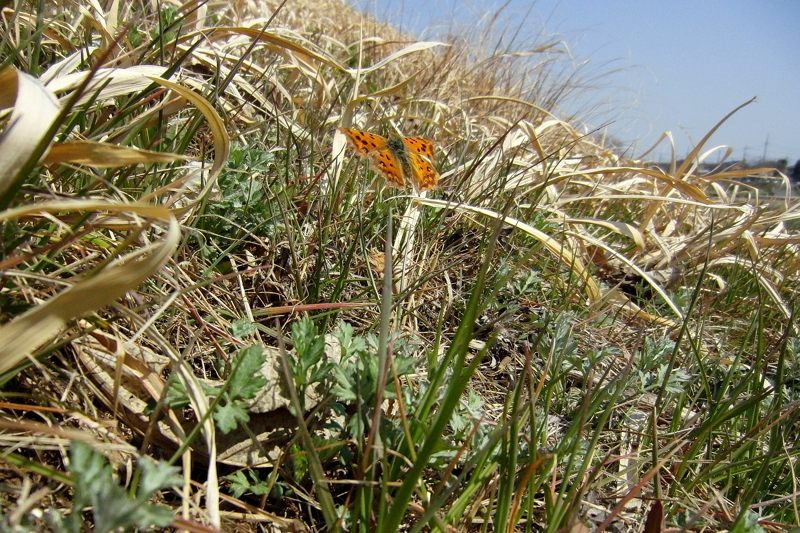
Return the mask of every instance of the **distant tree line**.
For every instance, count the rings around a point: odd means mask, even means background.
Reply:
[[[795,164],[792,170],[791,175],[791,179],[795,184],[800,183],[800,158]]]

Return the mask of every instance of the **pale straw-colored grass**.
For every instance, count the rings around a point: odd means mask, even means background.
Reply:
[[[355,12],[340,1],[286,3],[271,20],[279,2],[211,2],[192,12],[194,4],[164,3],[188,14],[180,26],[165,30],[163,51],[146,35],[157,27],[157,13],[142,3],[87,3],[74,15],[75,2],[57,2],[40,15],[47,24],[38,46],[23,38],[37,28],[37,14],[25,3],[3,10],[5,45],[29,51],[36,45],[53,57],[38,77],[7,67],[0,72],[0,95],[6,114],[0,148],[0,222],[14,225],[20,244],[2,259],[5,296],[28,307],[16,316],[4,314],[0,333],[0,366],[10,380],[21,361],[33,361],[25,379],[64,381],[44,363],[56,351],[96,358],[103,371],[82,366],[74,380],[91,385],[107,416],[117,417],[148,443],[165,436],[183,456],[182,517],[221,526],[216,462],[242,464],[240,454],[276,445],[269,433],[245,429],[223,440],[214,425],[202,383],[219,375],[218,364],[252,340],[275,346],[282,332],[269,318],[303,310],[336,310],[366,331],[378,328],[380,273],[367,257],[381,252],[383,202],[391,203],[400,220],[390,255],[395,263],[395,327],[429,346],[448,343],[481,261],[478,231],[499,225],[511,232],[506,252],[517,270],[542,269],[564,297],[556,309],[586,308],[595,316],[622,317],[614,334],[599,327],[586,334],[632,339],[647,329],[672,335],[690,316],[675,295],[707,271],[720,291],[743,271],[764,290],[765,307],[788,320],[798,291],[797,204],[792,198],[763,198],[758,189],[736,181],[751,172],[722,165],[707,174],[698,166],[723,150],[706,147],[717,123],[681,164],[675,159],[667,170],[614,153],[599,134],[585,132],[558,117],[557,105],[576,90],[575,74],[560,75],[557,65],[566,48],[555,39],[521,48],[495,48],[481,31],[444,42],[421,42]],[[426,195],[387,193],[346,149],[337,126],[350,126],[386,134],[414,134],[436,140],[440,188]],[[250,180],[269,191],[291,190],[281,208],[281,228],[268,235],[243,225],[235,211],[225,215],[243,238],[201,231],[208,209],[223,200],[218,181],[230,162],[231,142],[278,158],[275,167],[251,171]],[[168,357],[169,371],[184,385],[203,435],[204,485],[192,484],[190,463],[197,455],[186,443],[186,427],[163,402],[166,384],[149,353]],[[127,393],[162,407],[167,421],[142,426],[148,415],[118,406]],[[656,304],[634,299],[621,289],[626,278],[637,277],[654,290]],[[21,447],[33,446],[46,429],[6,422]],[[253,513],[279,527],[294,523],[301,506],[283,516]],[[246,339],[230,334],[240,318],[259,325]],[[658,464],[667,464],[685,443],[675,437]],[[143,35],[141,44],[119,30],[129,22]],[[630,465],[646,464],[647,452],[631,448]],[[108,436],[83,421],[75,424],[101,440]],[[288,447],[268,455],[278,465],[289,456]],[[344,287],[333,302],[325,298],[340,281]],[[746,329],[746,318],[733,317],[729,327]],[[105,59],[102,65],[84,61],[88,52]],[[124,383],[132,378],[145,385],[131,392]],[[100,355],[113,352],[116,371]],[[318,502],[293,484],[313,508]],[[47,438],[63,439],[68,433],[53,430]],[[359,243],[345,263],[341,253]],[[698,344],[713,345],[720,339],[704,338]]]

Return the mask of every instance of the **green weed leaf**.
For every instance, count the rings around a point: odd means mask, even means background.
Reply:
[[[213,417],[220,431],[225,434],[229,433],[235,429],[239,423],[245,423],[249,421],[249,415],[247,409],[237,402],[229,402],[224,405],[220,405],[214,411]]]
[[[230,384],[227,390],[231,398],[238,399],[252,399],[261,391],[266,384],[266,378],[262,375],[260,371],[266,360],[264,353],[263,347],[259,345],[254,345],[240,350],[233,364],[234,370],[230,378]]]
[[[237,338],[242,339],[255,333],[256,327],[254,323],[248,319],[242,318],[234,321],[231,326],[231,334]]]
[[[241,471],[241,470],[222,478],[230,482],[230,491],[237,499],[245,494],[249,493],[260,496],[265,495],[270,488],[267,482],[258,478],[257,474],[253,470]]]
[[[81,510],[91,506],[95,531],[102,532],[135,528],[166,527],[172,522],[173,514],[170,509],[148,503],[149,498],[157,491],[180,483],[176,468],[157,464],[150,460],[139,460],[139,466],[142,470],[142,476],[137,497],[130,497],[124,488],[114,480],[111,467],[104,456],[83,442],[73,442],[70,451],[70,471],[75,481],[75,494],[72,513],[63,523],[69,531],[80,531],[82,526]]]
[[[292,325],[292,337],[297,353],[299,366],[303,374],[321,359],[324,352],[324,338],[318,334],[316,327],[310,317],[305,317]]]

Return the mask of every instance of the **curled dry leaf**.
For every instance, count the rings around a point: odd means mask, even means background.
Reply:
[[[78,141],[74,142],[58,143],[53,145],[49,153],[41,163],[49,165],[64,163],[71,163],[103,168],[112,168],[129,165],[142,164],[167,163],[180,160],[187,160],[191,158],[178,154],[153,151],[104,143],[88,141]]]
[[[54,94],[36,79],[11,67],[6,67],[0,73],[0,111],[14,106],[7,126],[0,136],[0,195],[8,191],[19,178],[18,174],[34,153],[60,112],[59,104]]]

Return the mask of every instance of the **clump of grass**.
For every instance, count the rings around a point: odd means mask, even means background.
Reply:
[[[167,523],[149,499],[173,506],[172,526],[190,530],[259,520],[279,528],[324,527],[333,530],[518,530],[594,527],[778,528],[800,522],[796,502],[798,393],[795,300],[798,291],[795,208],[791,201],[766,200],[737,181],[740,171],[696,172],[712,129],[685,161],[666,170],[620,155],[556,116],[553,108],[578,85],[557,75],[558,43],[533,44],[529,55],[459,42],[419,42],[354,14],[339,3],[274,5],[268,17],[224,7],[208,19],[204,10],[123,6],[104,14],[95,6],[74,18],[68,8],[19,2],[4,11],[2,90],[7,109],[0,151],[3,236],[0,344],[9,481],[3,505],[4,526],[21,530],[40,527],[41,506],[74,524],[85,518],[99,528]],[[423,197],[390,189],[345,151],[337,125],[435,138],[441,186]],[[102,491],[120,492],[103,460],[81,447],[85,461],[70,460],[67,443],[88,440],[106,455],[130,493],[124,523],[86,512]],[[102,483],[84,485],[74,507],[57,485],[74,483],[89,470],[102,472]],[[160,457],[183,473],[181,487],[168,475],[153,483],[149,457]]]

